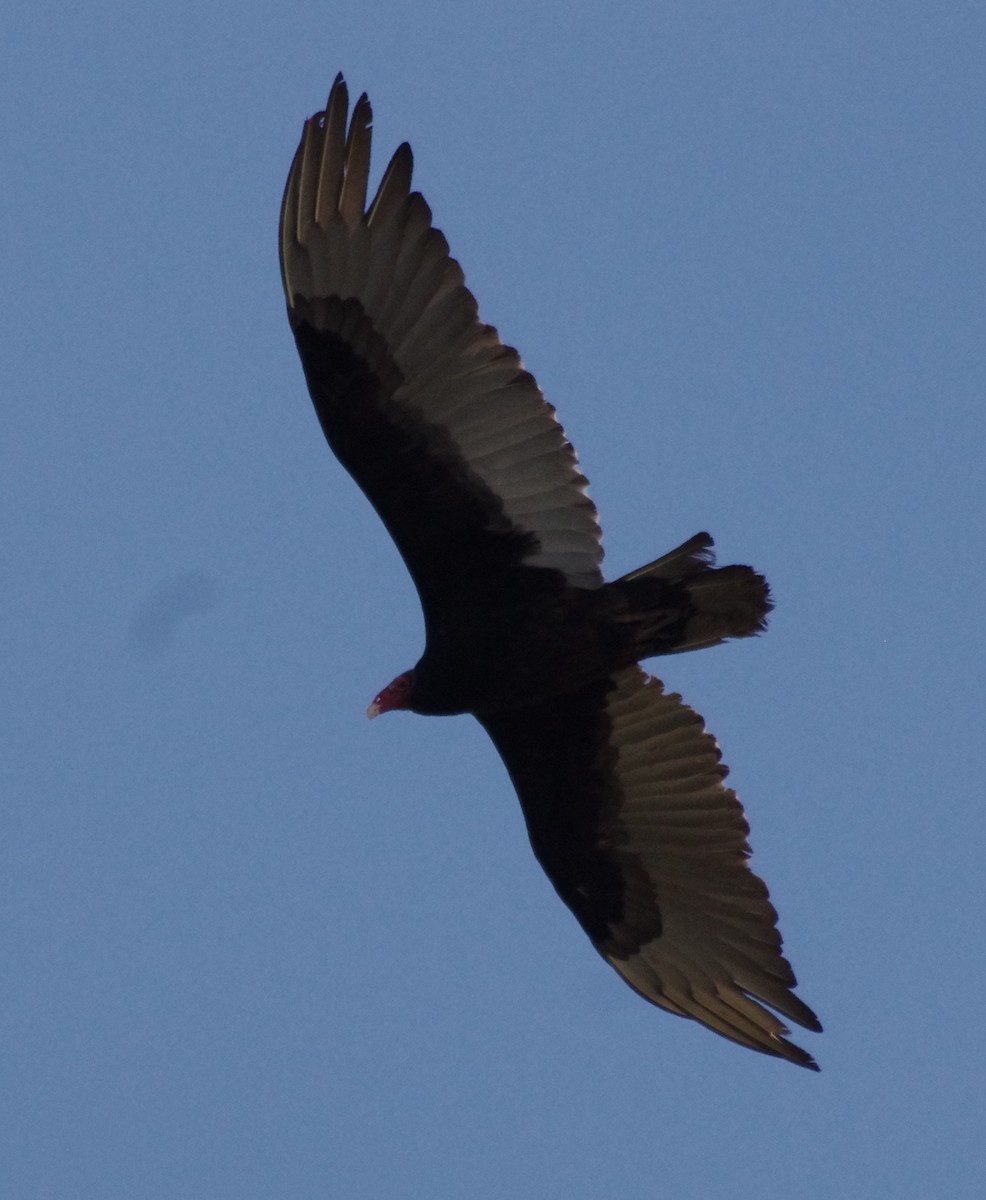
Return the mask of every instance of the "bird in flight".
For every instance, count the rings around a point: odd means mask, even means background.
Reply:
[[[491,737],[519,796],[533,851],[559,895],[605,960],[646,1000],[752,1049],[818,1070],[812,1056],[791,1042],[781,1016],[816,1032],[821,1024],[797,995],[765,884],[749,868],[748,826],[714,739],[699,715],[637,665],[641,659],[706,647],[762,631],[771,605],[766,581],[748,566],[715,567],[711,537],[704,533],[620,579],[604,582],[600,526],[572,445],[518,353],[478,316],[477,304],[422,194],[411,190],[412,152],[405,142],[394,152],[372,201],[367,205],[372,113],[365,94],[350,112],[347,86],[339,74],[324,109],[307,120],[287,181],[280,219],[280,262],[289,318],[318,420],[333,452],[362,489],[394,539],[419,593],[427,631],[424,655],[375,697],[368,715],[400,709],[431,715],[472,713]]]

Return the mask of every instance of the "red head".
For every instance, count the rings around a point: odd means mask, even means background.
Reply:
[[[371,719],[382,713],[393,710],[408,709],[414,682],[414,671],[407,671],[397,677],[375,697],[367,710],[367,716]]]

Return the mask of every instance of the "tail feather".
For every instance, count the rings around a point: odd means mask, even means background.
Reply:
[[[713,539],[706,533],[700,533],[660,558],[618,579],[611,587],[622,596],[626,607],[616,620],[634,627],[634,640],[640,658],[661,654],[679,653],[714,645],[727,639],[753,636],[765,629],[767,613],[773,608],[766,579],[746,565],[714,566]]]
[[[773,607],[766,579],[746,565],[732,565],[700,572],[681,580],[694,610],[686,620],[683,640],[674,652],[680,652],[717,644],[726,639],[754,636],[765,629],[767,615]]]
[[[623,576],[616,582],[620,583],[646,577],[677,579],[694,571],[713,567],[715,563],[714,543],[712,538],[706,531],[695,535],[679,546],[661,557]]]

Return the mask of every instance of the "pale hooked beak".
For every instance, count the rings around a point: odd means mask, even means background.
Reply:
[[[380,706],[375,699],[368,707],[366,712],[367,718],[371,720],[379,715],[382,711]]]

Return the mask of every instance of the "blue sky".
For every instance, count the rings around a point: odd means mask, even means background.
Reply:
[[[983,883],[984,298],[984,11],[974,3],[651,4],[105,4],[36,4],[4,17],[1,85],[4,435],[0,442],[3,787],[0,814],[0,1194],[21,1198],[565,1198],[980,1197],[984,1186]],[[611,577],[708,528],[724,561],[752,561],[770,577],[778,607],[765,638],[651,664],[716,732],[751,821],[755,868],[769,881],[802,994],[827,1027],[802,1039],[823,1067],[820,1077],[750,1053],[644,1005],[598,958],[533,861],[512,790],[494,752],[471,719],[364,718],[365,703],[422,648],[417,599],[385,531],[320,439],[283,311],[275,256],[279,196],[304,117],[319,108],[337,69],[375,104],[376,169],[403,138],[415,147],[417,177],[488,319],[522,352],[575,442],[603,519]]]

